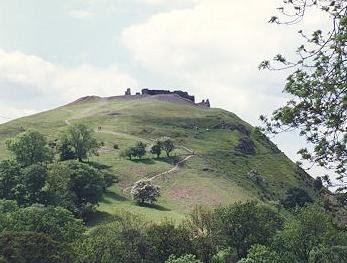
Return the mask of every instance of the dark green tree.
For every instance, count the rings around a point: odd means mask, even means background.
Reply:
[[[53,240],[50,236],[42,233],[23,231],[25,232],[4,232],[0,234],[0,262],[17,263],[52,263],[73,262],[73,254],[69,251],[63,245],[58,242]]]
[[[282,225],[282,220],[275,211],[266,206],[262,206],[254,202],[249,201],[245,203],[237,203],[225,207],[217,208],[216,213],[216,218],[218,218],[217,225],[220,235],[219,237],[222,242],[227,247],[235,248],[239,259],[246,256],[249,249],[255,244],[260,244],[267,245],[271,239]]]
[[[163,150],[166,152],[167,156],[168,157],[169,157],[171,152],[175,149],[175,147],[174,143],[171,138],[167,137],[164,137],[160,139],[161,145]]]
[[[254,245],[249,251],[247,257],[239,261],[238,263],[265,263],[263,262],[270,263],[276,263],[281,262],[278,254],[267,247],[262,245]]]
[[[346,228],[339,225],[332,216],[327,213],[324,209],[316,204],[310,204],[297,211],[294,217],[289,218],[287,222],[285,223],[283,231],[278,232],[271,245],[272,249],[275,250],[280,257],[280,262],[332,262],[344,262],[343,258],[347,258],[347,253],[345,248],[347,244],[347,235]],[[334,260],[334,255],[331,251],[339,251],[335,255],[340,260]],[[330,258],[332,261],[324,260],[324,258]],[[318,261],[310,261],[310,259],[318,259]],[[320,259],[318,255],[322,256]]]
[[[61,141],[66,145],[65,147],[71,146],[75,156],[81,162],[86,158],[87,158],[89,154],[95,154],[99,146],[93,134],[93,131],[83,124],[75,124],[70,127],[68,131],[64,136]],[[70,152],[72,149],[67,150]]]
[[[347,51],[346,47],[347,39],[347,2],[343,0],[293,0],[284,2],[283,6],[279,8],[281,15],[272,17],[269,22],[281,24],[296,24],[302,21],[304,16],[308,13],[308,9],[320,9],[330,17],[331,23],[326,31],[319,29],[309,35],[300,30],[299,34],[303,37],[303,43],[297,50],[298,59],[293,61],[288,60],[282,55],[277,55],[272,63],[265,61],[261,63],[260,68],[267,68],[272,70],[285,69],[291,70],[284,91],[292,97],[284,106],[274,111],[271,118],[260,116],[265,123],[265,128],[268,132],[276,134],[283,131],[298,130],[312,146],[312,150],[304,148],[299,151],[303,158],[319,165],[336,171],[338,178],[342,179],[346,176],[347,148],[347,90],[346,86],[347,72]]]
[[[73,194],[71,190],[71,169],[64,163],[55,163],[49,165],[46,179],[44,188],[43,188],[45,195],[46,200],[46,204],[63,207],[72,210],[74,206],[73,201]]]
[[[43,187],[44,187],[47,175],[47,168],[44,166],[39,164],[35,164],[29,166],[22,169],[21,177],[18,184],[15,188],[17,192],[16,195],[16,199],[19,204],[30,205],[36,203],[43,203],[44,196],[43,195]]]
[[[162,150],[162,146],[160,140],[157,140],[151,145],[150,152],[153,154],[157,155],[157,158],[159,158]]]
[[[0,198],[11,200],[9,199],[15,199],[17,194],[16,193],[16,187],[19,182],[21,178],[21,168],[17,161],[11,160],[3,160],[5,161],[0,161]]]
[[[60,144],[58,147],[60,158],[61,161],[72,160],[76,159],[78,158],[75,152],[74,148],[71,144],[69,138],[63,137],[61,140]]]
[[[43,233],[51,237],[53,240],[64,243],[72,243],[82,236],[85,229],[82,221],[75,218],[71,212],[61,207],[45,207],[41,205],[33,205],[32,207],[20,208],[13,211],[9,211],[6,215],[8,219],[6,224],[0,226],[0,232],[4,230],[14,232],[21,232],[25,231]]]
[[[95,263],[147,263],[152,261],[145,260],[148,254],[148,248],[145,235],[146,223],[139,217],[126,212],[119,214],[118,220],[97,226],[87,233],[86,237],[76,244],[76,249],[78,253],[78,258],[77,262],[82,263],[86,262]]]
[[[135,156],[139,158],[140,160],[146,153],[146,144],[140,141],[134,146],[133,150],[134,154],[134,156]]]
[[[309,195],[304,189],[296,187],[292,187],[287,191],[286,196],[281,202],[285,208],[294,208],[297,206],[301,207],[305,205],[307,203],[313,202],[312,198]]]
[[[6,145],[9,151],[12,152],[18,162],[23,166],[27,166],[38,163],[44,162],[51,161],[53,157],[53,154],[50,148],[48,147],[46,139],[40,132],[33,130],[29,130],[18,135],[14,138],[6,141]]]
[[[70,191],[71,191],[76,213],[80,216],[84,216],[94,208],[98,203],[101,199],[105,188],[105,184],[104,179],[102,175],[99,171],[92,167],[86,164],[78,162],[72,162],[67,165],[69,166],[71,179],[70,184]]]
[[[149,226],[146,232],[148,248],[149,248],[149,258],[151,262],[163,262],[168,259],[170,255],[180,256],[191,252],[191,244],[188,233],[186,232],[184,228],[175,226],[172,222],[165,221],[159,224],[153,224]]]

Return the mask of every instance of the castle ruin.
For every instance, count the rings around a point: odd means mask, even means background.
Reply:
[[[210,108],[210,103],[209,99],[203,100],[201,102],[197,103],[195,101],[195,96],[187,94],[189,93],[184,91],[178,90],[173,91],[167,90],[156,90],[146,89],[142,89],[141,93],[137,92],[135,96],[147,96],[166,95],[173,95],[177,96],[182,99],[199,106],[206,107]],[[132,96],[130,88],[128,88],[125,92],[125,96]]]

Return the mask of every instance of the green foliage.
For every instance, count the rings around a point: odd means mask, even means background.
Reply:
[[[77,262],[102,263],[144,263],[148,252],[148,248],[146,244],[145,232],[146,224],[141,218],[125,212],[119,215],[119,217],[116,221],[98,226],[87,234],[85,238],[78,243],[76,249],[78,254],[78,258]]]
[[[140,160],[146,153],[146,144],[140,141],[139,141],[134,148],[134,156],[139,158]]]
[[[89,165],[77,162],[61,163],[57,163],[46,166],[39,164],[34,164],[23,168],[15,161],[6,160],[0,162],[0,198],[17,201],[19,205],[29,206],[35,203],[39,203],[48,205],[61,206],[68,209],[81,217],[87,215],[101,199],[107,183],[109,184],[110,180],[109,176],[100,172]]]
[[[191,243],[187,232],[181,227],[177,227],[171,222],[166,221],[159,224],[153,224],[149,226],[146,232],[147,240],[147,244],[150,249],[149,258],[151,262],[164,262],[171,255],[181,256],[191,251]]]
[[[143,204],[146,202],[152,203],[156,201],[160,196],[160,188],[152,183],[151,181],[146,179],[142,179],[142,180],[137,181],[133,187],[132,186],[131,192],[133,199],[137,201],[138,203]]]
[[[22,133],[16,136],[15,138],[7,140],[6,143],[8,150],[12,152],[18,162],[23,166],[27,166],[38,163],[52,160],[53,155],[50,148],[48,147],[46,139],[42,134],[37,131],[31,130]]]
[[[322,179],[321,177],[316,177],[314,181],[314,188],[318,191],[319,191],[323,188],[323,184]]]
[[[324,251],[331,251],[324,256],[334,258],[332,251],[341,249],[339,253],[335,255],[343,259],[347,256],[345,247],[347,246],[347,235],[346,228],[339,226],[329,214],[321,207],[316,204],[311,205],[308,205],[300,209],[293,218],[291,218],[285,223],[283,231],[279,232],[275,237],[271,246],[278,254],[281,258],[281,262],[308,262],[310,258],[316,258],[325,253]],[[324,262],[323,257],[321,261],[312,261],[315,262]],[[334,263],[339,261],[330,261]]]
[[[136,157],[140,159],[146,154],[146,144],[140,141],[138,142],[137,142],[135,146],[133,146],[126,148],[123,152],[122,150],[121,156],[123,157],[127,157],[131,160],[134,157]]]
[[[96,206],[101,199],[104,191],[105,185],[104,179],[102,175],[99,171],[88,165],[83,163],[75,162],[70,162],[68,165],[71,174],[70,189],[72,196],[76,212],[79,216],[84,216],[92,210],[95,204]]]
[[[23,231],[25,232],[4,232],[0,234],[0,256],[1,262],[16,263],[51,263],[72,262],[73,259],[64,246],[55,241],[49,236],[43,233],[31,232]]]
[[[63,135],[62,141],[64,146],[61,150],[61,157],[63,154],[63,149],[65,154],[64,158],[72,157],[71,153],[73,152],[75,157],[80,161],[88,157],[88,155],[96,153],[99,146],[95,138],[94,139],[93,131],[83,124],[77,124],[71,126],[66,134]]]
[[[58,147],[60,158],[61,161],[78,159],[77,158],[77,156],[73,147],[70,142],[70,139],[64,136],[61,140],[59,147]]]
[[[21,173],[21,177],[19,183],[16,187],[17,192],[16,201],[21,205],[30,205],[36,203],[42,203],[44,198],[43,195],[43,189],[47,175],[47,168],[39,164],[34,164],[23,169]]]
[[[43,189],[47,175],[47,171],[46,167],[40,164],[35,164],[22,168],[20,166],[17,162],[10,160],[0,161],[0,198],[11,200],[15,200],[21,205],[30,205],[36,203],[42,203],[44,200]]]
[[[236,251],[234,249],[228,248],[227,249],[219,250],[217,254],[213,256],[210,263],[224,263],[235,262],[237,259]]]
[[[151,146],[150,148],[150,152],[153,154],[157,155],[157,158],[159,158],[162,150],[162,145],[160,140],[156,140]]]
[[[17,161],[10,160],[5,160],[0,162],[0,198],[7,199],[16,199],[17,194],[16,187],[18,184],[20,180],[21,176],[21,168]]]
[[[289,94],[291,99],[283,106],[274,111],[270,119],[262,117],[268,132],[275,133],[297,129],[313,147],[311,151],[306,148],[299,151],[303,158],[326,168],[333,168],[340,178],[346,177],[347,147],[347,132],[346,103],[347,93],[344,85],[347,73],[346,69],[347,25],[347,19],[346,15],[347,3],[343,0],[304,0],[295,0],[291,1],[284,1],[284,6],[278,9],[282,14],[282,19],[276,16],[271,17],[271,22],[290,24],[295,24],[303,20],[304,15],[314,13],[307,10],[316,8],[329,14],[330,20],[325,31],[318,29],[308,36],[301,29],[299,33],[303,38],[303,44],[297,48],[297,60],[289,61],[281,55],[277,55],[274,59],[274,66],[268,61],[264,61],[260,67],[271,69],[292,69],[292,73],[288,77],[284,91]]]
[[[167,157],[169,157],[171,152],[175,149],[175,147],[174,143],[172,139],[168,137],[164,137],[160,139],[161,144],[162,148],[166,153],[167,155]]]
[[[296,187],[292,187],[294,188],[291,188],[287,191],[285,199],[284,199],[280,202],[287,208],[293,208],[297,206],[301,207],[307,203],[309,203],[313,201],[312,199],[306,191],[301,188]]]
[[[247,257],[239,261],[239,263],[276,263],[281,262],[279,257],[277,253],[275,251],[271,251],[268,247],[261,245],[254,245],[249,251]]]
[[[269,240],[274,236],[276,232],[282,226],[282,221],[277,214],[271,209],[267,207],[258,205],[256,202],[247,202],[245,203],[235,203],[234,205],[218,208],[216,211],[216,218],[218,218],[217,225],[220,235],[220,239],[228,247],[232,247],[236,249],[238,257],[241,258],[247,255],[247,252],[253,244],[268,244]]]
[[[74,217],[72,213],[60,207],[45,207],[37,205],[25,208],[20,208],[12,201],[6,201],[0,200],[0,256],[1,262],[73,262],[74,256],[73,245],[77,240],[81,238],[85,230],[83,223]]]
[[[194,210],[191,212],[183,223],[183,226],[189,234],[190,238],[192,242],[193,252],[201,259],[205,262],[209,261],[212,256],[217,252],[217,246],[218,242],[216,227],[216,219],[214,211],[205,207],[200,206],[196,206]]]
[[[166,261],[164,262],[167,263],[203,263],[200,260],[196,259],[197,258],[193,255],[190,254],[179,257],[173,256],[172,256]]]
[[[334,263],[347,262],[347,255],[346,246],[340,246],[326,247],[322,245],[319,245],[311,250],[309,255],[309,259],[308,262],[311,263]]]
[[[32,231],[47,234],[53,239],[60,242],[69,243],[76,241],[84,233],[84,227],[82,221],[75,218],[72,213],[65,209],[60,207],[46,207],[35,205],[30,207],[17,209],[6,214],[8,218],[6,225],[0,225],[0,232],[4,230],[16,232],[27,231]]]

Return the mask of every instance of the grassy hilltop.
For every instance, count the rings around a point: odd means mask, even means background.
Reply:
[[[110,188],[98,209],[102,216],[116,214],[119,209],[125,209],[143,214],[149,219],[157,221],[165,217],[179,220],[196,204],[215,205],[250,199],[275,200],[282,198],[289,187],[300,186],[312,193],[312,179],[292,162],[272,143],[255,129],[232,113],[219,109],[198,107],[176,97],[172,97],[168,100],[158,96],[135,98],[116,97],[112,98],[86,97],[72,103],[52,110],[16,120],[0,125],[0,160],[8,157],[4,142],[24,130],[31,128],[38,130],[47,136],[50,141],[55,140],[71,123],[83,123],[94,129],[96,137],[104,145],[99,151],[99,155],[90,158],[94,163],[116,175],[120,181]],[[120,151],[140,140],[150,145],[152,139],[167,136],[173,138],[177,146],[172,158],[156,158],[149,154],[142,160],[130,160],[119,157]],[[134,182],[141,178],[154,176],[172,169],[172,172],[156,177],[154,182],[162,188],[162,196],[155,207],[138,207],[131,199],[129,189]],[[256,170],[259,176],[255,178],[249,174],[252,170]],[[177,166],[177,162],[185,158],[188,159]],[[114,149],[114,144],[118,144],[118,149]]]

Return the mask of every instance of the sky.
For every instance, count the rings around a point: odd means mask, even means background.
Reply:
[[[235,113],[240,117],[253,125],[259,125],[259,115],[268,114],[288,100],[288,95],[282,93],[288,72],[275,72],[259,71],[258,66],[262,60],[271,58],[280,53],[293,57],[301,39],[297,33],[298,29],[313,30],[323,23],[321,14],[308,15],[302,24],[290,27],[268,24],[270,17],[276,13],[276,8],[281,5],[279,0],[77,0],[0,0],[0,122],[27,115],[60,106],[87,95],[110,96],[123,94],[126,88],[130,88],[134,91],[139,91],[143,88],[162,89],[181,89],[195,95],[198,100],[209,98],[213,107],[222,108]],[[278,137],[272,138],[285,153],[294,161],[299,159],[295,152],[306,143],[295,134],[284,134]],[[313,174],[317,175],[323,171],[314,169]]]

